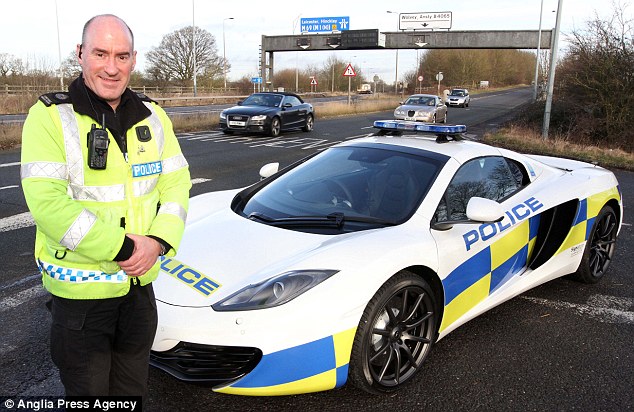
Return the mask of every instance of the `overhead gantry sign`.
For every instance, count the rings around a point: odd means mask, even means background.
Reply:
[[[273,90],[274,52],[340,50],[399,49],[537,49],[540,32],[536,30],[516,31],[512,30],[464,31],[431,31],[381,32],[376,29],[348,30],[336,33],[271,36],[262,35],[261,74],[267,89]],[[542,30],[539,49],[550,49],[554,30]]]

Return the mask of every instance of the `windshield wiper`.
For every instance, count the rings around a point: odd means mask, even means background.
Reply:
[[[294,227],[292,226],[303,227],[333,227],[338,229],[342,228],[345,222],[355,222],[377,224],[385,226],[392,226],[396,224],[395,222],[369,217],[351,216],[347,216],[340,212],[336,212],[325,216],[303,216],[279,218],[272,218],[261,213],[257,212],[253,212],[247,218],[263,222],[275,226]]]

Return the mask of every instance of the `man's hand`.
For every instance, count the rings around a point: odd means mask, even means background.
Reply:
[[[134,250],[129,260],[117,262],[122,269],[126,272],[128,276],[137,277],[142,275],[152,268],[161,252],[161,246],[158,241],[146,236],[131,234],[125,234],[135,242]]]

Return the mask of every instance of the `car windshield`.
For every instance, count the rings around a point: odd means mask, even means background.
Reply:
[[[402,223],[416,211],[442,165],[438,159],[393,150],[355,145],[328,149],[272,181],[249,199],[242,210],[243,215],[257,221],[299,230],[312,231],[318,227],[327,227],[345,231],[352,231]]]
[[[406,100],[404,104],[407,105],[418,105],[435,106],[435,98],[433,97],[424,97],[426,96],[421,97],[417,96],[418,97],[411,97]]]
[[[283,96],[275,94],[265,94],[253,94],[246,98],[242,103],[242,105],[249,106],[255,106],[278,107],[282,100]]]
[[[453,90],[451,93],[452,96],[461,96],[461,97],[465,95],[464,91],[460,90]]]

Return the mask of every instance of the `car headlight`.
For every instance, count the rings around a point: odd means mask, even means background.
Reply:
[[[404,113],[404,111],[402,109],[398,108],[397,108],[394,113],[396,115],[403,115]]]
[[[247,286],[212,306],[215,311],[233,311],[252,310],[269,308],[281,305],[286,303],[314,287],[339,271],[333,270],[297,270],[280,274],[257,284]]]
[[[252,116],[251,119],[253,121],[263,121],[265,120],[267,116],[265,115],[255,115],[257,116]]]
[[[226,113],[223,111],[222,111],[219,116],[220,119],[226,119]]]

